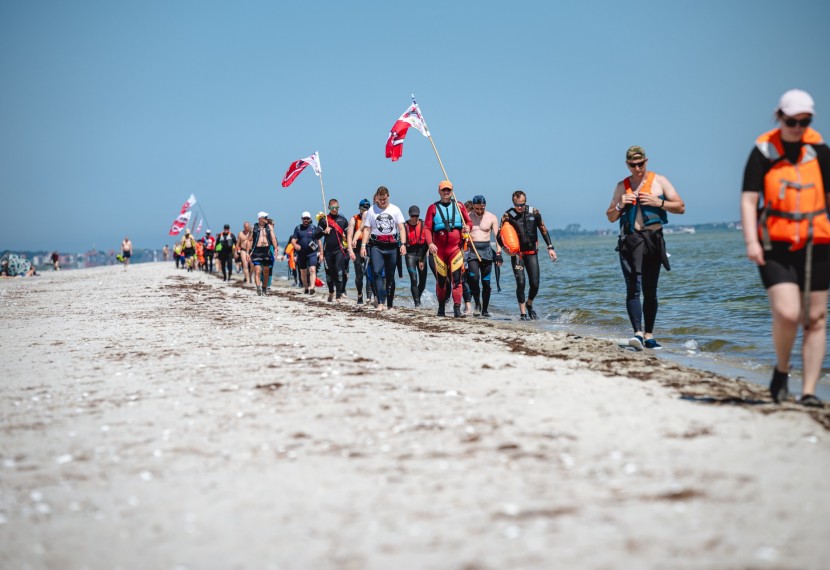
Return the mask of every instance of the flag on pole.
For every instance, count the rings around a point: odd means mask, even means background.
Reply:
[[[321,168],[320,164],[319,153],[316,152],[312,155],[307,157],[293,162],[289,167],[282,182],[282,187],[286,187],[290,186],[306,167],[310,165],[317,176],[321,176]]]
[[[184,203],[181,210],[181,214],[183,214],[194,205],[195,205],[197,200],[196,199],[194,194],[191,194],[187,201]]]
[[[190,219],[191,215],[191,211],[186,211],[181,213],[173,223],[169,231],[169,235],[174,236],[178,235],[187,225]]]
[[[395,123],[390,131],[386,146],[385,156],[393,161],[397,161],[402,156],[403,148],[403,143],[409,128],[414,127],[421,132],[424,136],[429,137],[430,136],[420,108],[413,97],[412,103]]]
[[[194,233],[197,235],[201,232],[203,219],[204,218],[200,218],[197,226]]]

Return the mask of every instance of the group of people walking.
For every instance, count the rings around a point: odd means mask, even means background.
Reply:
[[[488,211],[485,196],[477,195],[467,203],[458,202],[451,182],[445,179],[438,184],[438,200],[428,205],[423,220],[419,205],[409,206],[408,217],[392,202],[388,188],[379,186],[372,199],[360,199],[357,213],[346,219],[340,212],[339,200],[328,200],[328,212],[318,214],[316,225],[310,212],[303,212],[284,250],[296,283],[312,296],[321,283],[316,271],[323,266],[330,302],[345,299],[350,261],[354,266],[357,304],[371,303],[380,312],[394,307],[397,274],[406,266],[414,307],[420,307],[428,269],[434,274],[438,316],[447,316],[449,303],[454,317],[463,317],[463,305],[475,301],[475,314],[488,318],[493,274],[498,275],[506,248],[500,230],[509,224],[519,242],[507,251],[516,283],[516,297],[521,321],[539,318],[533,302],[540,288],[539,237],[551,262],[558,257],[540,211],[527,203],[527,195],[521,189],[512,193],[512,205],[500,218]],[[741,203],[741,215],[747,257],[758,266],[772,311],[772,335],[777,361],[768,391],[775,402],[787,400],[790,357],[799,326],[803,329],[804,385],[800,403],[807,406],[823,406],[814,394],[826,349],[826,319],[830,270],[830,218],[824,178],[830,177],[830,149],[810,126],[814,113],[814,102],[808,93],[794,89],[784,94],[774,112],[778,127],[759,137],[746,165]],[[626,310],[634,333],[627,344],[637,350],[662,348],[654,335],[658,306],[657,288],[661,269],[671,270],[662,229],[670,214],[685,214],[685,203],[667,177],[649,170],[645,148],[631,145],[624,155],[629,174],[617,183],[605,215],[610,222],[619,224],[618,254],[625,287]],[[253,229],[247,222],[236,238],[227,227],[217,242],[224,277],[230,280],[234,251],[241,256],[246,280],[252,279],[259,295],[268,295],[271,268],[279,248],[273,221],[266,212],[261,212]],[[188,232],[179,245],[185,256],[192,256],[197,242]]]

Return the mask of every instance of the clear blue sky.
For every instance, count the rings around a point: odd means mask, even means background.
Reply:
[[[817,101],[816,129],[830,137],[830,2],[809,0],[793,4],[763,1],[639,2],[348,2],[78,1],[6,0],[0,4],[0,191],[4,224],[0,248],[75,251],[116,248],[127,234],[137,247],[159,247],[174,240],[166,234],[183,201],[194,192],[214,232],[229,222],[235,230],[263,208],[273,214],[283,240],[298,222],[302,210],[322,210],[319,181],[308,168],[288,190],[279,185],[288,164],[319,149],[327,198],[337,197],[347,216],[380,185],[386,185],[399,207],[434,202],[442,175],[428,140],[411,129],[399,163],[383,158],[387,132],[415,92],[459,199],[485,194],[490,210],[504,212],[514,189],[523,188],[551,226],[609,227],[603,215],[616,182],[626,175],[623,151],[633,143],[646,147],[652,169],[669,177],[687,203],[687,214],[675,222],[692,223],[735,220],[743,167],[755,136],[772,127],[772,111],[782,92],[794,86],[809,91]]]

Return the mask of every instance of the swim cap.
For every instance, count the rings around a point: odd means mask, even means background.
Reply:
[[[362,209],[368,209],[372,206],[371,205],[370,201],[367,199],[362,199],[359,203],[359,208]]]
[[[482,195],[477,195],[473,197],[472,202],[474,205],[479,204],[486,204],[486,200],[484,196]]]

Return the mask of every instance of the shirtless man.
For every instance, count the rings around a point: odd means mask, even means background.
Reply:
[[[252,230],[249,221],[244,221],[243,230],[237,234],[237,246],[242,265],[244,277],[244,283],[249,283],[252,281],[250,256],[249,252],[252,248]]]
[[[480,311],[480,315],[486,318],[491,316],[488,311],[491,292],[491,274],[494,263],[499,263],[501,248],[498,244],[495,253],[491,245],[491,237],[496,241],[499,224],[497,217],[492,213],[486,210],[486,198],[482,195],[475,195],[472,201],[472,210],[469,214],[472,222],[470,233],[472,244],[478,253],[478,257],[473,253],[469,256],[467,280],[470,287],[472,296],[475,302],[476,312]]]
[[[267,287],[272,265],[272,251],[277,250],[279,246],[271,226],[266,222],[270,215],[266,212],[262,211],[258,213],[258,224],[252,231],[252,239],[253,247],[250,251],[250,258],[254,268],[254,282],[257,288],[257,295],[267,295],[268,291]]]
[[[132,252],[133,247],[131,242],[129,238],[125,237],[121,245],[121,253],[123,260],[123,264],[125,272],[129,264]]]

